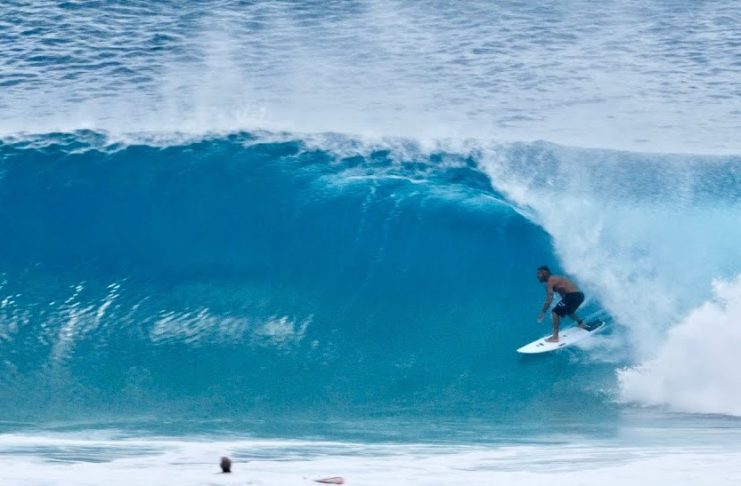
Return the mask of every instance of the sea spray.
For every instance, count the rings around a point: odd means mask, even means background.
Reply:
[[[555,251],[565,268],[587,287],[588,294],[596,295],[632,340],[632,357],[638,360],[652,356],[671,325],[710,295],[710,284],[715,278],[731,276],[739,269],[739,253],[732,242],[741,240],[741,227],[734,223],[740,216],[741,166],[737,157],[715,158],[692,156],[637,154],[596,150],[574,150],[546,144],[519,145],[506,149],[491,150],[482,154],[482,167],[491,177],[492,185],[552,236]]]
[[[618,370],[621,400],[646,405],[660,405],[676,411],[699,413],[714,413],[741,416],[741,376],[738,372],[739,358],[737,347],[741,341],[741,276],[729,281],[714,281],[713,286],[713,297],[693,310],[670,330],[666,340],[658,350],[655,357],[635,367]]]

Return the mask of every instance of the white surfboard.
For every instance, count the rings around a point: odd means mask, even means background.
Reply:
[[[569,327],[560,330],[559,335],[559,341],[552,343],[545,340],[551,336],[550,334],[517,349],[517,352],[525,354],[535,354],[553,351],[567,347],[603,330],[607,324],[601,320],[596,320],[586,324],[589,330],[583,329],[577,326]]]

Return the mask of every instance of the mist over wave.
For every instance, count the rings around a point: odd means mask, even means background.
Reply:
[[[501,2],[494,8],[490,2],[473,0],[455,4],[401,0],[301,2],[215,0],[204,2],[120,2],[105,5],[87,1],[45,2],[11,1],[0,6],[0,111],[0,133],[67,131],[89,129],[120,133],[156,131],[202,133],[267,130],[309,133],[331,132],[421,139],[520,141],[546,140],[572,146],[628,149],[640,151],[738,154],[739,150],[738,32],[739,4],[733,1],[676,3],[634,1],[613,3]]]
[[[737,157],[719,158],[638,154],[591,150],[576,150],[544,145],[520,145],[514,149],[485,155],[483,165],[495,186],[552,236],[555,251],[564,266],[600,297],[603,304],[630,332],[637,359],[651,356],[667,329],[692,308],[710,297],[713,279],[734,277],[739,268],[739,251],[734,243],[741,237],[741,228],[737,224],[741,207],[741,162]]]
[[[734,284],[719,285],[717,279],[733,279],[741,269],[741,251],[736,243],[741,237],[741,161],[738,157],[720,158],[661,156],[545,147],[522,146],[518,149],[485,156],[483,165],[497,188],[552,236],[555,254],[569,272],[573,273],[615,318],[629,344],[630,354],[639,367],[618,372],[621,399],[640,404],[661,405],[687,412],[738,414],[740,402],[735,391],[739,382],[731,371],[740,363],[730,348],[738,331]]]

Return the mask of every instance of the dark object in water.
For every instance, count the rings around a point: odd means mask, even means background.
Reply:
[[[227,457],[225,456],[221,458],[220,466],[222,470],[223,473],[231,473],[231,469],[232,461]]]
[[[314,480],[315,482],[325,484],[337,484],[339,485],[344,484],[345,481],[343,477],[331,477],[327,478],[319,479]]]

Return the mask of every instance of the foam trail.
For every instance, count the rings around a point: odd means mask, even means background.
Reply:
[[[741,341],[741,274],[735,280],[714,282],[714,297],[693,311],[668,333],[668,339],[655,358],[636,367],[618,371],[621,397],[623,401],[652,405],[664,405],[676,411],[699,413],[719,413],[741,416],[741,376],[737,371],[741,365],[741,355],[738,351],[738,345]]]

